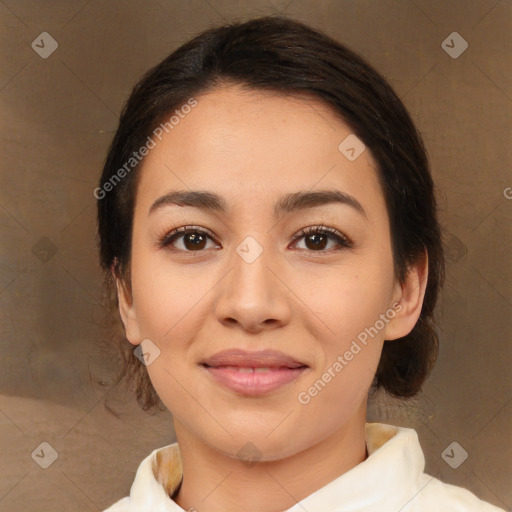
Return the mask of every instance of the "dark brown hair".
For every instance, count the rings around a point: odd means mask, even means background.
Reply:
[[[416,395],[437,359],[438,343],[434,320],[434,311],[439,292],[444,280],[444,261],[440,226],[438,222],[434,187],[423,142],[403,104],[382,76],[359,56],[330,37],[300,22],[281,16],[269,16],[208,29],[180,47],[144,75],[134,88],[121,114],[119,125],[108,152],[97,192],[99,249],[101,263],[106,275],[106,287],[111,305],[117,309],[112,273],[129,280],[131,238],[138,165],[124,174],[120,181],[118,172],[145,143],[159,124],[189,100],[225,84],[238,84],[253,90],[263,90],[285,95],[309,95],[321,100],[345,122],[370,151],[378,165],[379,176],[389,216],[395,275],[402,283],[409,267],[428,252],[428,281],[420,317],[412,331],[405,337],[385,343],[372,388],[382,388],[392,395],[406,398]],[[133,347],[121,332],[118,337],[121,366],[117,382],[125,378],[135,384],[136,400],[144,410],[160,403],[144,366],[133,354]]]

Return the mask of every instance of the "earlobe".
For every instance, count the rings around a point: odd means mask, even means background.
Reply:
[[[393,308],[396,313],[394,317],[386,326],[385,335],[385,340],[394,340],[405,336],[411,332],[420,317],[428,279],[428,254],[425,248],[424,255],[420,258],[410,267],[403,283],[397,283],[396,292],[392,304],[398,304]]]
[[[140,333],[131,287],[130,283],[120,276],[113,270],[112,273],[115,281],[119,307],[119,311],[128,341],[134,345],[139,345],[142,340]]]

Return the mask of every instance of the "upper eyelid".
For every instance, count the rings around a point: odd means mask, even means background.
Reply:
[[[312,233],[319,232],[332,238],[341,238],[344,247],[350,247],[353,245],[353,241],[341,231],[333,227],[320,224],[313,224],[300,229],[292,236],[291,244]],[[201,226],[190,225],[186,225],[172,229],[159,239],[158,245],[162,247],[169,245],[175,240],[191,232],[198,232],[206,235],[215,242],[218,243],[217,236],[210,230]],[[203,252],[201,251],[184,251],[187,252]],[[317,251],[320,252],[327,252],[325,251]]]
[[[199,232],[205,234],[213,240],[217,241],[216,235],[211,231],[206,228],[198,226],[190,225],[185,225],[166,231],[163,235],[158,237],[158,245],[166,245],[166,241],[172,238],[178,238],[190,232]]]

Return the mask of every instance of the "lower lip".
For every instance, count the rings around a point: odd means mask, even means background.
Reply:
[[[267,372],[257,372],[247,373],[225,367],[211,367],[203,366],[216,381],[232,390],[242,394],[255,396],[272,392],[293,381],[299,377],[308,367],[271,369]]]

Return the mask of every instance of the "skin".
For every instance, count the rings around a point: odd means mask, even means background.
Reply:
[[[412,267],[404,284],[394,278],[389,220],[374,161],[368,149],[351,162],[337,148],[352,131],[322,101],[247,90],[232,84],[197,97],[198,104],[143,160],[134,216],[130,282],[117,280],[120,309],[128,340],[135,346],[150,338],[162,353],[147,369],[160,398],[172,413],[184,469],[183,484],[174,499],[185,511],[194,506],[199,512],[241,511],[284,511],[366,459],[365,428],[367,398],[384,342],[409,334],[420,315],[427,277],[427,256]],[[198,362],[226,348],[281,350],[310,367],[298,379],[274,392],[257,397],[238,394],[215,383]],[[298,393],[305,391],[347,350],[359,333],[371,326],[398,301],[402,307],[368,343],[306,406],[297,401]],[[350,206],[336,203],[320,205],[273,218],[273,206],[282,195],[293,192],[336,189],[356,198],[364,208],[366,217]],[[151,205],[166,192],[185,189],[208,190],[224,197],[228,207],[227,213],[203,211],[195,207],[168,204],[148,215]],[[208,229],[215,235],[198,250],[181,235],[168,247],[158,247],[159,237],[178,227],[190,225]],[[317,250],[307,235],[293,242],[293,237],[304,227],[321,225],[334,228],[352,241],[352,247],[341,247],[335,239],[322,238],[324,245]],[[247,236],[252,236],[264,250],[250,265],[235,250]],[[236,453],[249,442],[258,448],[261,459],[253,466],[240,461]]]

